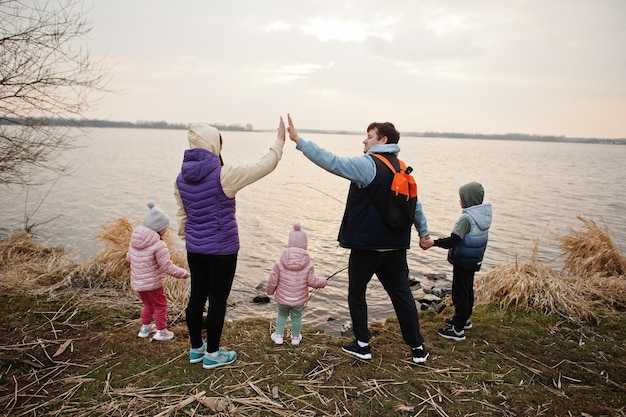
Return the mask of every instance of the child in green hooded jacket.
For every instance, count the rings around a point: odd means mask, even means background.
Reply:
[[[455,309],[454,317],[445,320],[447,327],[438,330],[438,334],[445,338],[456,341],[466,340],[464,330],[470,329],[472,325],[470,318],[473,309],[474,297],[473,285],[475,272],[479,271],[481,267],[488,241],[488,232],[492,222],[492,208],[490,203],[483,203],[484,195],[484,188],[479,182],[471,182],[460,187],[459,191],[462,214],[456,222],[451,233],[450,237],[436,239],[433,245],[441,248],[448,249],[448,260],[453,266],[452,299]]]

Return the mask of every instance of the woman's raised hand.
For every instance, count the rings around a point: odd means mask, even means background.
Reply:
[[[285,125],[282,117],[281,115],[278,130],[278,139],[281,140],[285,141],[286,139],[286,134]]]

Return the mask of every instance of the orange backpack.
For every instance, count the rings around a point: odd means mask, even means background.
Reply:
[[[399,164],[399,168],[395,168],[388,159],[381,155],[376,153],[370,154],[380,160],[395,174],[391,184],[389,196],[381,213],[382,218],[388,226],[395,230],[405,230],[411,227],[414,221],[414,215],[417,202],[418,187],[414,178],[411,174],[413,168],[407,167],[404,162],[398,159]]]

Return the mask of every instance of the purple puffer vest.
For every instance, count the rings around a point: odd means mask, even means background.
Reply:
[[[187,217],[185,227],[187,252],[211,255],[229,255],[237,253],[240,247],[238,233],[238,228],[235,215],[236,207],[235,198],[229,198],[224,193],[220,181],[221,167],[219,157],[205,149],[193,148],[185,151],[181,172],[177,178],[177,185]]]

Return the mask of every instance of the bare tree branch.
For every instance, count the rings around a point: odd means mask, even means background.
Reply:
[[[66,167],[58,163],[59,157],[64,151],[71,148],[76,136],[76,131],[72,129],[72,122],[82,117],[97,101],[93,94],[107,92],[108,70],[103,61],[92,61],[84,42],[91,29],[86,19],[81,0],[58,0],[42,1],[0,0],[0,184],[5,185],[17,184],[28,185],[36,171],[47,170],[62,172]],[[59,120],[68,122],[60,125]]]

